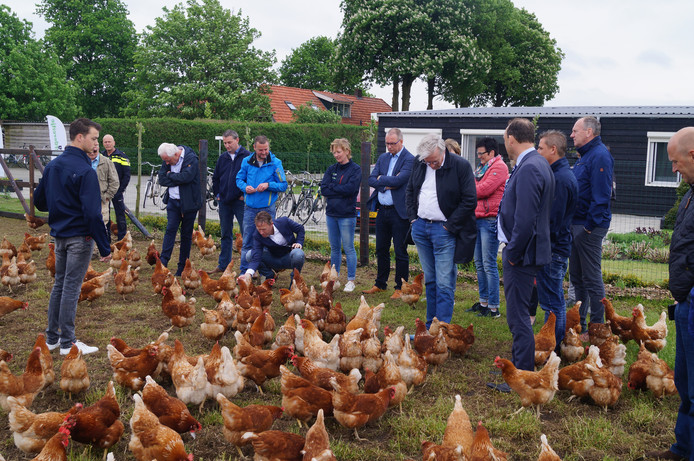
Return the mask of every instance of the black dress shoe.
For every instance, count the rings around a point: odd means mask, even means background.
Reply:
[[[670,450],[664,451],[654,451],[647,453],[643,459],[662,460],[682,460],[686,459],[685,457],[678,455]]]
[[[497,391],[504,393],[509,393],[512,391],[507,383],[503,383],[499,384],[488,382],[490,383],[486,383],[486,386]]]
[[[466,312],[479,312],[482,307],[480,303],[478,302],[474,304],[471,307],[465,311]]]

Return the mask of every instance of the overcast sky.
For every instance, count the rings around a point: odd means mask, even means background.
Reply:
[[[546,106],[601,105],[694,105],[694,87],[691,76],[694,72],[692,21],[694,17],[694,1],[688,0],[633,0],[628,2],[603,0],[561,1],[552,0],[513,0],[515,4],[535,14],[566,55],[559,76],[559,92]],[[278,63],[295,48],[310,38],[319,35],[336,37],[342,18],[338,0],[297,0],[291,1],[221,0],[222,5],[249,18],[251,26],[261,31],[262,37],[254,43],[257,48],[276,51]],[[175,5],[174,1],[156,0],[125,0],[138,33],[154,23],[154,18],[162,15],[162,7]],[[0,0],[20,17],[33,22],[37,38],[42,37],[47,24],[36,13],[34,3],[24,0]],[[424,84],[418,82],[413,88],[411,110],[426,110],[426,90]],[[391,103],[391,89],[374,87],[369,91]],[[452,107],[447,103],[435,99],[434,109]]]

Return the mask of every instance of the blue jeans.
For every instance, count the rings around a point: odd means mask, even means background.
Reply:
[[[243,242],[241,254],[244,255],[251,251],[253,244],[253,236],[256,229],[255,226],[255,217],[259,212],[264,211],[268,212],[274,220],[275,216],[275,204],[268,207],[258,208],[249,207],[244,205],[243,222]],[[245,273],[248,267],[248,262],[245,258],[241,258],[240,269],[241,274]]]
[[[245,205],[243,200],[235,200],[227,203],[219,202],[218,215],[219,213],[221,236],[221,249],[218,261],[218,267],[224,270],[231,260],[233,240],[233,219],[236,217],[242,235],[244,234],[244,230],[243,226]]]
[[[181,236],[179,258],[176,274],[174,275],[179,276],[185,267],[185,262],[189,257],[192,244],[192,235],[195,219],[197,214],[197,210],[185,213],[181,212],[181,200],[169,198],[167,205],[167,225],[162,245],[162,249],[160,259],[163,265],[167,267],[173,251],[176,236],[179,226]]]
[[[604,307],[601,301],[605,296],[601,268],[602,242],[608,230],[607,228],[594,228],[589,235],[582,225],[572,225],[573,240],[569,265],[570,280],[575,289],[576,301],[583,301],[580,310],[580,320],[583,331],[587,331],[586,319],[589,306],[591,311],[590,321],[594,323],[604,323]],[[584,302],[589,299],[589,303]]]
[[[555,335],[558,347],[565,334],[566,316],[566,308],[563,290],[563,280],[567,270],[567,258],[554,253],[552,253],[552,259],[551,263],[544,266],[538,271],[536,276],[538,300],[541,308],[545,311],[545,323],[552,311],[556,317]]]
[[[267,278],[274,278],[273,270],[286,269],[291,269],[290,282],[293,278],[293,269],[296,268],[300,273],[305,261],[305,255],[302,249],[295,248],[281,257],[274,256],[265,248],[264,248],[258,272]],[[249,250],[245,255],[246,264],[251,261],[252,254],[252,250]]]
[[[356,224],[356,217],[350,218],[338,218],[327,216],[326,221],[327,221],[328,235],[331,251],[331,264],[335,266],[339,275],[342,260],[341,253],[341,247],[343,248],[346,256],[346,260],[348,276],[348,280],[354,280],[356,275],[357,256],[354,244],[354,236]]]
[[[670,448],[672,452],[691,460],[694,456],[694,339],[688,332],[688,321],[689,311],[692,307],[692,298],[691,293],[686,302],[677,304],[675,312],[676,338],[676,352],[674,374],[675,384],[681,400],[674,432],[675,432],[676,442]]]
[[[500,302],[499,272],[498,271],[497,259],[499,243],[496,232],[496,217],[480,218],[476,219],[477,227],[477,236],[474,254],[474,259],[478,280],[478,290],[481,303],[487,303],[490,308],[499,308]]]
[[[454,257],[456,240],[454,235],[444,228],[445,222],[428,222],[418,218],[412,225],[412,237],[415,243],[424,274],[426,291],[427,307],[427,313],[426,326],[429,327],[434,317],[441,321],[450,323],[453,313],[455,283],[457,271],[454,262]]]
[[[61,348],[69,348],[76,341],[75,330],[75,321],[77,305],[80,294],[82,283],[91,259],[93,248],[93,241],[90,237],[78,236],[66,238],[55,237],[55,281],[51,292],[48,309],[48,325],[46,331],[46,341],[50,344],[60,343]]]

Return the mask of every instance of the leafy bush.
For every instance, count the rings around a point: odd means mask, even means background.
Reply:
[[[686,182],[682,181],[678,187],[676,191],[676,200],[673,206],[665,215],[663,219],[663,228],[668,229],[674,229],[677,211],[680,204],[682,198],[691,187]]]

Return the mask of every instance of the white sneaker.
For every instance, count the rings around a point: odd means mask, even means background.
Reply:
[[[90,354],[98,351],[100,349],[97,347],[89,346],[82,342],[78,340],[74,343],[82,353],[84,355]],[[60,348],[60,355],[66,355],[70,352],[70,348]]]
[[[350,292],[354,291],[355,287],[355,285],[354,281],[350,280],[346,283],[346,284],[343,291],[346,292]]]
[[[61,342],[56,342],[58,343],[52,344],[46,343],[47,347],[48,347],[49,351],[52,351],[59,347],[60,343]]]

